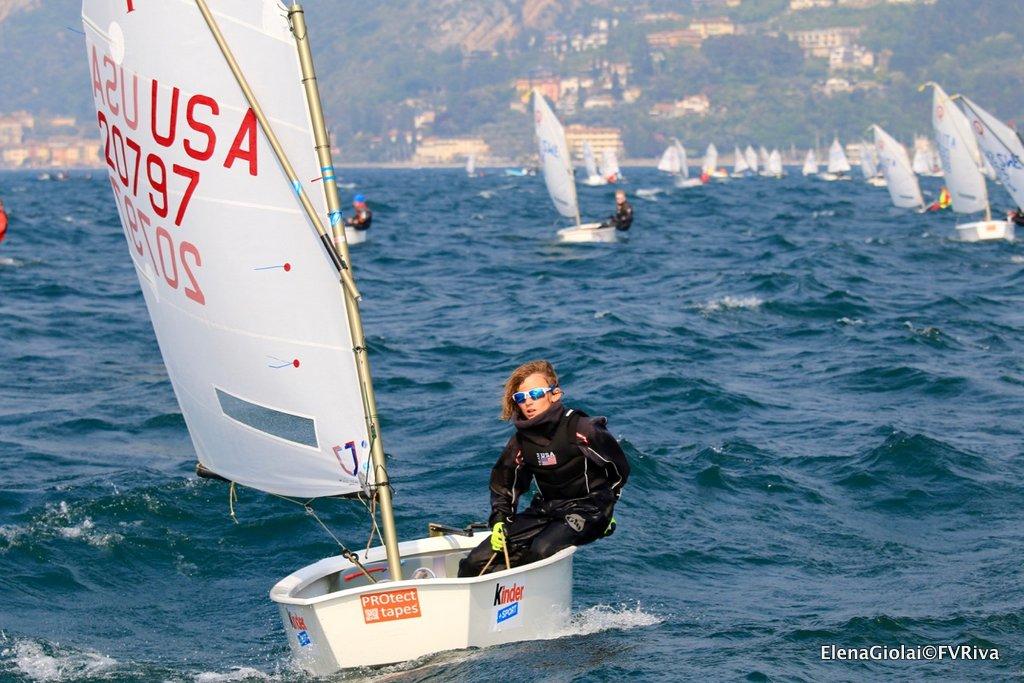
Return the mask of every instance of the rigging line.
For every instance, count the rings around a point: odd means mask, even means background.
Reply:
[[[357,554],[350,550],[329,528],[318,516],[312,506],[312,504],[317,498],[310,498],[304,502],[284,495],[271,493],[270,495],[294,504],[301,506],[309,515],[313,517],[341,549],[341,555],[359,569],[362,574],[372,583],[377,583],[377,579],[371,576],[359,559]]]

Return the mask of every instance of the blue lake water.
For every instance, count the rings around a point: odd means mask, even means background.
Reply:
[[[557,365],[570,404],[604,416],[633,463],[633,475],[617,510],[618,533],[576,554],[574,623],[559,640],[440,655],[422,662],[342,676],[399,681],[662,680],[994,679],[1020,675],[1024,661],[1022,563],[1024,479],[1024,246],[958,243],[952,213],[920,215],[891,208],[886,191],[857,182],[828,183],[800,178],[737,181],[678,191],[652,170],[626,169],[637,219],[626,243],[567,247],[554,243],[554,214],[540,178],[466,177],[459,171],[347,171],[376,212],[371,242],[353,249],[402,538],[423,536],[428,520],[460,524],[487,517],[487,475],[510,430],[498,417],[502,380],[521,361],[544,356]],[[193,450],[161,361],[108,185],[101,174],[56,182],[11,173],[0,175],[0,194],[12,217],[0,257],[0,680],[299,680],[269,589],[279,578],[336,550],[327,536],[299,507],[244,489],[231,522],[226,485],[195,478]],[[944,644],[998,648],[1000,661],[822,662],[821,646]],[[365,512],[352,502],[321,501],[316,508],[334,531],[353,546],[366,542]],[[580,188],[584,216],[597,219],[612,211],[611,188]],[[993,204],[1005,210],[1010,199],[993,185]],[[634,196],[639,188],[664,190],[647,199]]]

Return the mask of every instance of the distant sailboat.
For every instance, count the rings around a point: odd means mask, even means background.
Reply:
[[[781,178],[785,175],[781,157],[781,153],[777,149],[773,149],[768,156],[767,171],[766,175],[775,178]]]
[[[471,154],[467,157],[466,163],[465,170],[468,177],[477,177],[475,155]]]
[[[994,170],[999,181],[1010,195],[1018,208],[1024,207],[1024,143],[1015,131],[966,97],[958,96],[957,99],[961,102],[979,148],[983,156]],[[1013,239],[1015,226],[1012,221],[1008,221],[1006,239]]]
[[[716,147],[713,143],[708,143],[702,163],[702,174],[708,178],[723,179],[728,178],[728,173],[718,167],[718,151]]]
[[[689,165],[685,149],[681,143],[677,140],[674,144],[679,164],[679,170],[675,180],[675,186],[680,189],[686,189],[701,186],[705,182],[699,177],[691,178],[689,174]]]
[[[817,175],[819,171],[815,150],[813,148],[808,150],[802,169],[802,174],[805,176],[810,176]]]
[[[744,178],[751,175],[751,171],[744,155],[737,145],[734,148],[733,167],[732,178]]]
[[[769,166],[769,154],[766,148],[763,145],[758,148],[758,159],[759,175],[766,176],[770,175]]]
[[[981,171],[980,153],[966,115],[957,107],[939,85],[931,81],[923,86],[933,88],[932,119],[936,142],[954,212],[961,214],[985,213],[985,220],[956,225],[960,239],[970,242],[982,240],[1012,239],[1013,229],[1010,221],[992,221],[985,179]]]
[[[863,141],[860,145],[860,166],[865,182],[874,187],[886,187],[886,182],[885,178],[881,173],[875,158],[875,147]]]
[[[851,167],[847,158],[844,150],[838,139],[835,138],[829,149],[829,153],[827,171],[819,176],[824,180],[830,181],[843,180],[850,180],[847,174],[851,171]]]
[[[618,163],[616,151],[612,148],[605,148],[602,152],[602,164],[601,173],[606,180],[610,183],[617,183],[624,180]]]
[[[662,172],[674,175],[679,173],[681,167],[676,144],[675,142],[665,149],[656,168]]]
[[[533,89],[535,129],[538,140],[540,160],[547,189],[554,205],[560,215],[574,220],[575,226],[557,231],[559,240],[565,242],[614,242],[617,238],[615,227],[604,227],[599,223],[581,224],[578,200],[573,170],[563,127],[547,103],[539,89]]]
[[[751,174],[757,175],[759,170],[757,153],[755,151],[752,146],[748,145],[744,152],[746,163]]]
[[[905,148],[878,125],[873,125],[874,146],[879,158],[879,166],[894,205],[899,208],[924,210],[924,202],[917,177],[913,170]]]
[[[589,141],[584,141],[583,148],[584,163],[586,172],[586,177],[583,182],[589,186],[599,186],[606,185],[609,183],[600,172],[599,172],[593,151]]]

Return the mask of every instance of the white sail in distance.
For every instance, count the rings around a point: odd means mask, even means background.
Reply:
[[[861,156],[860,161],[860,168],[865,179],[873,178],[879,174],[876,162],[874,156],[874,146],[863,142],[860,145]]]
[[[769,174],[777,176],[783,175],[784,171],[780,152],[776,149],[773,149],[769,154],[767,168]]]
[[[583,141],[583,152],[585,169],[588,177],[592,178],[598,176],[598,169],[592,148],[589,141]]]
[[[685,148],[677,139],[674,143],[679,164],[679,175],[684,179],[689,178],[689,164]]]
[[[297,198],[304,193],[322,217],[328,215],[295,41],[284,13],[273,0],[211,2],[215,18],[301,181],[292,184],[277,161],[197,6],[189,3],[84,1],[82,13],[97,121],[119,216],[167,371],[201,465],[228,480],[271,493],[304,498],[348,494],[363,490],[371,448],[346,309],[339,286],[338,271]]]
[[[616,177],[621,173],[619,166],[615,149],[611,148],[605,148],[602,152],[602,172],[606,178]]]
[[[737,145],[734,149],[734,173],[739,174],[749,171],[750,168],[743,153]]]
[[[466,165],[465,169],[468,176],[475,176],[475,155],[472,154],[467,157]]]
[[[905,148],[878,125],[873,125],[874,144],[879,160],[880,169],[886,181],[886,185],[894,205],[899,208],[923,208],[924,202],[917,177],[912,167]]]
[[[658,170],[666,173],[677,174],[680,170],[680,163],[677,150],[674,144],[667,147],[664,151],[659,161],[657,168]]]
[[[827,170],[830,173],[836,174],[849,172],[851,168],[844,150],[838,139],[834,139],[829,149],[829,154]]]
[[[1024,207],[1024,145],[1015,131],[971,100],[965,97],[960,97],[967,118],[980,150],[993,169],[997,177],[1018,207]]]
[[[912,168],[915,173],[921,175],[929,175],[932,171],[931,155],[929,151],[917,146],[913,157]]]
[[[947,186],[949,190],[953,209],[956,213],[974,213],[988,210],[987,189],[984,178],[979,168],[979,153],[966,116],[954,104],[940,86],[931,83],[933,88],[932,121],[935,133],[935,139]]]
[[[562,216],[573,219],[579,224],[578,203],[574,176],[563,127],[539,90],[533,89],[535,129],[539,147],[539,155],[547,189],[556,209]]]
[[[818,174],[818,163],[814,149],[809,149],[806,156],[802,169],[802,174],[805,176]]]
[[[749,144],[744,151],[745,159],[749,170],[756,174],[759,170],[757,153],[755,151]]]
[[[702,172],[706,174],[710,175],[716,172],[718,168],[718,153],[717,149],[713,143],[710,143],[706,149],[702,164]]]

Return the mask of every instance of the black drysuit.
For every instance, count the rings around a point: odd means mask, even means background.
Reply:
[[[606,535],[616,502],[629,476],[629,465],[621,447],[605,427],[605,417],[590,418],[579,411],[567,409],[559,401],[546,411],[530,420],[516,419],[516,429],[491,472],[490,486],[492,511],[488,525],[504,522],[506,542],[512,565],[518,566],[546,558],[569,546],[590,543]],[[460,563],[459,576],[476,576],[493,556],[489,536]],[[517,515],[519,498],[529,490],[533,481],[537,482],[538,491],[527,508]],[[503,553],[498,553],[488,571],[505,569]]]
[[[619,231],[628,231],[633,221],[633,208],[627,201],[623,201],[621,204],[617,204],[616,213],[610,217],[605,223],[605,225],[614,226]]]

